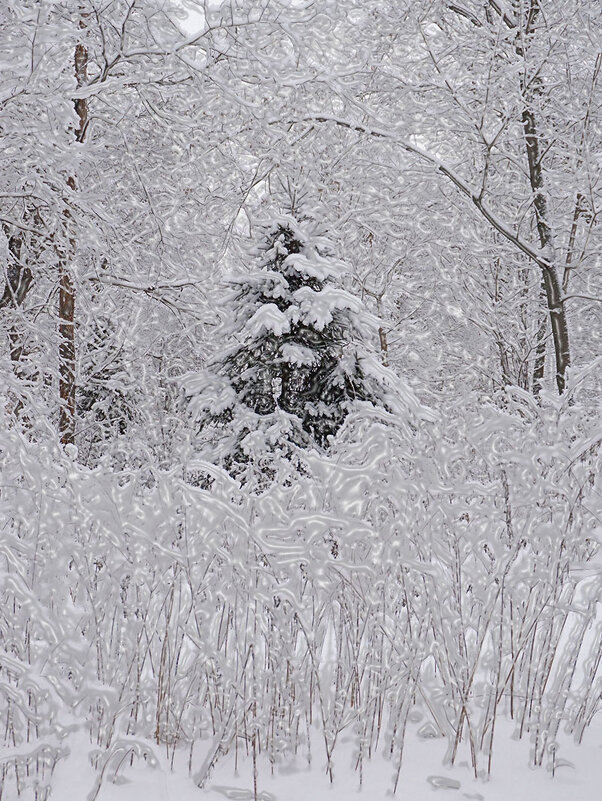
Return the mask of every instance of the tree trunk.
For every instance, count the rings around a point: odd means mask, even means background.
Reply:
[[[521,300],[519,317],[521,326],[521,333],[518,344],[519,354],[519,364],[517,378],[518,387],[528,392],[530,387],[529,363],[530,351],[529,332],[531,328],[530,321],[529,296],[530,280],[530,272],[527,267],[519,268],[519,280]]]
[[[537,75],[527,82],[525,65],[525,73],[520,84],[525,105],[522,114],[522,122],[524,131],[529,173],[529,180],[532,191],[538,235],[545,262],[542,266],[543,280],[555,351],[556,367],[556,381],[559,393],[563,393],[566,382],[566,372],[571,362],[568,323],[562,298],[563,296],[558,271],[553,233],[549,221],[542,160],[544,150],[533,106],[533,100],[543,94],[541,78]],[[532,35],[540,11],[539,0],[530,0],[524,31],[525,39]],[[524,59],[525,53],[521,39],[517,38],[516,51]]]
[[[545,370],[546,348],[547,318],[542,309],[541,314],[541,318],[536,335],[536,343],[535,358],[533,367],[532,386],[533,395],[538,396],[543,388],[543,382]],[[544,294],[543,280],[542,282],[542,294]]]
[[[523,112],[523,120],[529,169],[529,177],[532,190],[540,244],[548,263],[542,267],[543,273],[543,283],[551,326],[556,358],[556,380],[559,393],[563,393],[566,381],[565,374],[571,362],[568,323],[562,297],[562,291],[556,265],[556,258],[552,231],[547,218],[547,202],[544,192],[544,182],[541,163],[539,138],[534,115],[527,107]]]
[[[66,239],[69,245],[64,249],[59,262],[59,384],[60,407],[59,430],[60,440],[63,445],[74,444],[75,438],[76,404],[75,384],[76,370],[75,310],[75,289],[70,268],[70,259],[75,255],[76,241],[72,229],[72,219],[68,206],[64,213],[66,221]],[[74,62],[77,87],[81,89],[87,82],[88,51],[84,44],[80,42],[76,45]],[[88,119],[88,103],[86,99],[77,98],[74,102],[79,121],[75,136],[77,143],[82,143],[85,137]],[[77,188],[75,176],[70,176],[67,182],[69,189],[74,193]],[[85,28],[85,18],[82,14],[79,25],[81,30]]]
[[[6,283],[3,295],[0,299],[0,308],[5,307],[11,307],[16,308],[22,306],[33,279],[33,275],[29,267],[21,263],[22,238],[16,234],[8,234],[8,247],[10,259],[7,269]]]
[[[389,365],[389,349],[386,329],[381,325],[378,329],[380,347],[383,366],[388,367]],[[376,298],[377,302],[377,313],[380,321],[382,318],[382,294]]]
[[[60,407],[59,428],[60,440],[63,445],[74,444],[75,440],[75,371],[76,365],[75,322],[75,291],[69,268],[68,259],[66,254],[60,264],[59,311],[59,385]]]

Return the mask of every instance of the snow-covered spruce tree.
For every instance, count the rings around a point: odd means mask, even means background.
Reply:
[[[336,435],[354,404],[364,401],[388,411],[396,404],[390,388],[396,377],[382,366],[367,342],[374,324],[360,300],[340,286],[344,264],[334,256],[331,242],[319,233],[317,223],[281,215],[263,227],[264,234],[251,271],[229,279],[230,292],[227,298],[227,322],[221,327],[220,338],[228,348],[202,372],[187,377],[186,390],[190,412],[199,430],[200,449],[204,458],[219,465],[246,483],[254,473],[269,481],[283,465],[282,458],[299,469],[303,448],[329,449],[330,438]]]

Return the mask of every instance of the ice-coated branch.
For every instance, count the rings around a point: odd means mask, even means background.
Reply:
[[[542,255],[540,251],[517,234],[493,212],[487,206],[482,199],[480,191],[473,189],[450,167],[444,163],[436,156],[392,132],[388,131],[383,127],[374,126],[329,115],[319,115],[307,116],[294,120],[286,120],[287,124],[293,124],[297,122],[311,122],[330,123],[377,138],[381,138],[394,143],[434,167],[435,171],[445,176],[463,194],[468,197],[484,218],[503,236],[517,247],[543,270],[552,268],[552,264]]]

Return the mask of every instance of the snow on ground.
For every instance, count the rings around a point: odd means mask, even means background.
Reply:
[[[405,756],[396,796],[401,801],[587,801],[598,801],[602,796],[602,716],[598,717],[586,734],[584,742],[579,747],[567,738],[563,738],[556,754],[557,767],[552,778],[550,766],[535,769],[529,766],[528,742],[512,739],[512,725],[500,721],[491,778],[481,777],[475,779],[469,766],[468,753],[462,755],[454,768],[444,764],[445,744],[443,740],[422,740],[408,732]],[[334,758],[335,781],[331,786],[325,771],[325,762],[317,735],[313,746],[312,765],[308,768],[305,757],[277,766],[272,777],[268,763],[261,763],[258,786],[260,801],[345,801],[356,798],[378,801],[392,798],[391,789],[395,766],[380,754],[364,765],[364,784],[360,789],[352,738],[342,736]],[[163,753],[154,745],[153,750],[159,764],[153,769],[141,759],[130,768],[129,762],[118,771],[116,780],[114,767],[106,772],[96,801],[218,801],[225,798],[234,801],[251,801],[253,794],[251,759],[239,760],[239,771],[235,772],[233,755],[224,758],[217,766],[204,789],[198,789],[188,775],[188,754],[183,752],[176,761],[173,772]],[[91,801],[96,775],[89,764],[88,753],[91,748],[82,734],[70,744],[72,754],[56,768],[52,797],[58,801]],[[193,772],[199,768],[204,756],[197,747],[193,760]]]

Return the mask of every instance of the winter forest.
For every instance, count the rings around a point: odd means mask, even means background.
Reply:
[[[599,275],[602,166],[600,7],[589,0],[0,0],[0,801],[157,801],[223,798],[259,801],[378,799],[509,801],[596,801],[602,781],[602,640],[601,465],[602,288]]]

